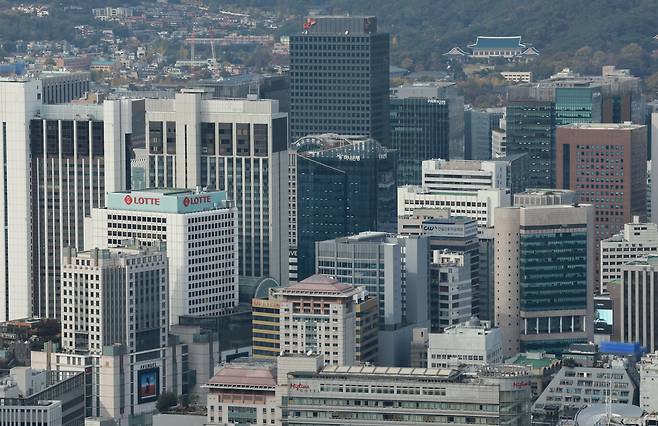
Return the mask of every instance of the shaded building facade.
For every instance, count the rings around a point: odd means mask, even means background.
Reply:
[[[311,134],[332,132],[370,137],[386,146],[390,144],[389,117],[389,34],[378,32],[376,16],[323,16],[308,18],[303,25],[303,31],[290,36],[290,132],[292,141]]]
[[[290,147],[289,213],[290,280],[302,280],[315,272],[315,242],[322,241],[366,231],[382,231],[393,232],[396,228],[396,152],[384,147],[375,140],[356,137],[344,137],[337,135],[320,135],[301,138]]]
[[[464,159],[464,136],[463,97],[459,96],[455,83],[431,83],[400,86],[391,90],[390,109],[391,143],[393,148],[398,150],[398,185],[421,185],[421,165],[423,160],[438,159]]]

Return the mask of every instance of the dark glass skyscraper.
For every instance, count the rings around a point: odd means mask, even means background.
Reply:
[[[385,148],[373,139],[359,138],[346,138],[335,135],[317,135],[303,138],[292,145],[290,153],[290,236],[291,280],[301,280],[315,273],[315,242],[354,234],[364,231],[381,231],[394,232],[396,228],[396,151]]]
[[[423,160],[436,159],[464,159],[464,130],[463,97],[458,96],[456,83],[432,83],[421,85],[417,84],[397,87],[391,93],[390,119],[392,147],[398,151],[398,185],[421,185],[421,166]]]
[[[377,21],[374,16],[348,17],[322,17],[310,18],[303,24],[303,32],[290,36],[290,134],[293,141],[304,136],[329,132],[373,138],[385,146],[389,146],[389,34],[377,32]]]

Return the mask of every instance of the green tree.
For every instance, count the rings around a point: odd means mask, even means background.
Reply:
[[[170,408],[175,406],[177,403],[177,399],[176,395],[170,392],[163,392],[158,398],[156,404],[156,408],[160,413],[164,412]]]

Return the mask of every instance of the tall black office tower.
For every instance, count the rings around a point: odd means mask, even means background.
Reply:
[[[292,141],[310,134],[332,133],[370,137],[390,148],[389,115],[389,33],[377,33],[377,19],[371,16],[330,17],[308,18],[303,27],[303,32],[290,36],[290,134]]]

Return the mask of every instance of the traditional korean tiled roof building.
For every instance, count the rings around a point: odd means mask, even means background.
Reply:
[[[521,36],[502,37],[490,36],[478,36],[475,43],[468,46],[472,51],[472,57],[477,58],[485,58],[485,59],[498,57],[507,58],[512,58],[520,56],[527,48],[527,45],[521,43]]]

